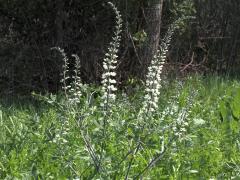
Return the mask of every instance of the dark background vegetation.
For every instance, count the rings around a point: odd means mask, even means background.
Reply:
[[[69,56],[74,53],[79,54],[81,61],[81,69],[83,81],[89,83],[99,83],[101,78],[101,63],[113,33],[115,23],[114,14],[104,0],[36,0],[32,1],[20,0],[0,0],[0,89],[2,94],[31,93],[32,91],[43,92],[57,92],[60,86],[59,82],[61,70],[62,60],[58,53],[49,49],[52,47],[58,46],[65,49]],[[192,0],[193,6],[190,7],[194,13],[195,18],[190,20],[184,31],[179,32],[175,35],[168,58],[165,69],[171,74],[179,76],[183,76],[189,73],[196,73],[237,74],[240,69],[240,1],[236,0]],[[146,23],[145,11],[148,5],[147,0],[120,0],[114,2],[121,12],[124,22],[124,28],[119,56],[118,76],[120,85],[125,83],[130,78],[143,78],[142,70],[144,61],[140,52],[142,47],[145,42],[144,30]],[[179,0],[164,0],[163,5],[161,29],[161,36],[163,36],[169,25],[178,15],[178,7],[174,4],[182,1]]]

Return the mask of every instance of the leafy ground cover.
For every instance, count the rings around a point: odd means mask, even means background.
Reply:
[[[229,78],[211,77],[202,77],[196,76],[183,79],[173,80],[164,80],[162,86],[158,109],[153,118],[147,119],[143,129],[138,114],[142,102],[143,92],[141,87],[135,87],[134,92],[129,96],[124,93],[119,93],[115,102],[109,114],[103,114],[100,105],[97,88],[87,87],[79,105],[73,108],[66,105],[65,99],[61,96],[50,96],[44,100],[45,96],[36,96],[30,100],[17,98],[12,101],[2,98],[0,105],[0,179],[136,179],[142,178],[159,179],[240,179],[240,82]]]

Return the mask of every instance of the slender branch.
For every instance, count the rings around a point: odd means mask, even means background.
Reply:
[[[90,142],[86,137],[82,131],[81,134],[83,138],[85,145],[88,151],[90,156],[94,163],[95,167],[95,168],[99,173],[100,168],[99,164],[100,166],[99,159],[98,160],[97,156],[94,151]]]
[[[132,166],[135,155],[137,154],[140,149],[141,143],[140,138],[139,138],[137,147],[134,153],[133,154],[133,155],[129,163],[126,175],[125,176],[125,180],[129,179],[128,178],[129,173]]]
[[[134,42],[133,38],[130,32],[129,31],[128,35],[130,39],[133,46],[134,52],[137,58],[140,65],[142,65],[142,61],[138,54],[137,49]]]
[[[125,161],[123,160],[127,160],[125,159],[130,155],[134,153],[134,150],[136,155],[137,151],[136,152],[137,148],[139,152],[138,146],[140,148],[139,146],[142,145],[138,143],[133,149],[129,150],[119,163],[116,165],[114,169],[120,169],[118,167]],[[173,125],[170,125],[162,129],[163,130],[159,133],[164,133],[166,130],[170,128],[171,129]],[[148,137],[153,134],[151,133],[152,134],[148,134],[144,137],[143,138],[141,142],[142,142]]]
[[[136,179],[137,179],[143,175],[146,171],[154,166],[158,161],[162,159],[162,158],[165,154],[167,150],[175,138],[176,137],[172,137],[171,139],[165,147],[164,147],[162,152],[156,154],[155,156],[148,164],[138,175],[133,178]]]

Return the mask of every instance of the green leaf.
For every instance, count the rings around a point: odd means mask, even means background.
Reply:
[[[237,89],[237,91],[234,97],[233,96],[233,100],[230,104],[233,116],[238,119],[240,119],[240,89]]]
[[[231,113],[232,115],[230,107],[228,106],[229,105],[224,102],[226,101],[222,101],[220,104],[220,113],[223,121],[228,120],[226,121],[232,120],[232,116]]]

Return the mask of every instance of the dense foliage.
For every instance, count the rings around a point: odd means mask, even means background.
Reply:
[[[88,109],[81,108],[79,113],[86,112],[85,116],[78,119],[63,109],[64,104],[62,97],[57,97],[58,101],[63,106],[54,106],[56,100],[52,97],[52,105],[47,104],[43,101],[21,100],[11,103],[3,99],[1,100],[0,123],[0,178],[13,179],[11,178],[26,179],[33,177],[43,179],[72,179],[76,178],[85,179],[110,177],[110,179],[123,179],[127,170],[127,162],[132,158],[127,154],[136,144],[139,131],[136,114],[140,105],[139,97],[143,97],[140,86],[135,96],[127,97],[123,94],[119,94],[118,99],[108,120],[109,126],[108,133],[105,140],[107,140],[103,174],[96,173],[93,159],[89,155],[86,143],[87,141],[98,154],[101,148],[99,141],[102,142],[101,125],[102,112],[95,108],[101,99],[94,96],[92,100],[92,106]],[[142,173],[143,177],[167,179],[203,178],[236,179],[240,178],[240,152],[240,128],[239,124],[240,116],[240,85],[238,81],[215,77],[204,78],[196,77],[171,81],[165,79],[157,113],[158,120],[154,121],[154,126],[149,128],[150,132],[144,132],[142,138],[146,138],[134,160],[132,168],[129,174],[129,178],[138,176],[147,166],[149,159],[155,158],[155,155],[161,152],[162,144],[159,140],[162,128],[175,123],[178,118],[184,117],[184,122],[190,123],[180,136],[170,127],[165,133],[165,139],[175,137],[170,145],[166,144],[165,152],[152,169]],[[82,102],[86,101],[87,96],[83,96]],[[97,90],[89,87],[92,92]]]

